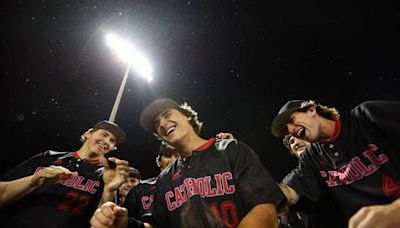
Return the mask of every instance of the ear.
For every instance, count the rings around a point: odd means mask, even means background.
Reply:
[[[186,117],[186,118],[189,123],[192,119],[192,117]]]
[[[85,142],[88,137],[92,134],[93,130],[93,128],[91,128],[89,129],[81,135],[81,141]]]
[[[307,111],[307,112],[310,116],[315,117],[316,113],[317,115],[316,108],[313,106],[311,106]]]
[[[155,160],[156,162],[157,167],[161,168],[159,167],[161,167],[161,163],[158,158],[158,155]]]

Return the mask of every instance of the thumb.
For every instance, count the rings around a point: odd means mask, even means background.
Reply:
[[[105,172],[106,171],[110,169],[110,166],[108,162],[107,158],[103,157],[100,159],[104,167]]]

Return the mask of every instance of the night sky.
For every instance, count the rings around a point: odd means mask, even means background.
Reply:
[[[289,99],[311,99],[346,112],[362,101],[383,99],[400,101],[400,8],[398,4],[364,1],[215,1],[120,1],[116,0],[96,1],[27,0],[3,2],[1,9],[1,66],[2,160],[1,174],[33,155],[48,149],[59,151],[76,151],[80,146],[79,135],[100,120],[108,119],[127,65],[114,56],[105,43],[105,36],[109,31],[129,40],[147,56],[153,67],[155,82],[150,85],[134,71],[130,73],[115,121],[126,130],[128,138],[113,155],[129,160],[132,166],[137,167],[145,178],[157,175],[159,171],[154,161],[159,144],[155,137],[143,130],[138,123],[140,113],[146,104],[159,97],[169,97],[180,103],[186,101],[194,107],[204,124],[201,136],[208,139],[220,131],[230,132],[254,149],[277,182],[296,165],[296,159],[290,156],[281,144],[281,139],[272,137],[269,127],[278,110]]]

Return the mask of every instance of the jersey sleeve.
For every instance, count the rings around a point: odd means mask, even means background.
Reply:
[[[142,219],[138,217],[138,204],[139,206],[137,199],[137,195],[138,189],[139,188],[135,187],[128,193],[128,195],[125,202],[124,206],[128,209],[129,217],[133,217],[137,219]]]
[[[305,197],[310,200],[314,202],[320,198],[321,194],[321,187],[318,181],[317,177],[312,169],[303,159],[306,159],[305,155],[302,159],[299,159],[299,163],[297,167],[290,172],[290,173],[286,175],[282,182],[282,183],[286,184],[295,190],[300,196]]]
[[[278,210],[286,200],[283,194],[278,187],[275,181],[260,161],[258,155],[248,146],[241,142],[237,141],[229,144],[230,161],[233,168],[233,173],[235,184],[246,209],[250,210],[257,205],[265,203],[269,203],[274,204]]]
[[[17,166],[11,170],[6,173],[1,179],[3,181],[9,181],[18,179],[34,174],[34,173],[38,167],[40,167],[46,155],[47,151],[38,154],[21,163]]]
[[[163,186],[162,185],[161,181],[157,181],[156,185],[156,189],[154,194],[154,198],[152,203],[150,207],[150,213],[143,215],[143,221],[151,224],[156,228],[162,228],[171,227],[168,220],[167,215],[168,214],[167,207],[165,201],[160,193],[159,186]]]
[[[378,129],[379,133],[383,134],[386,139],[393,145],[398,145],[398,140],[400,137],[400,102],[392,101],[369,101],[361,104],[354,109],[355,115],[363,117],[371,123],[375,125],[374,127]]]

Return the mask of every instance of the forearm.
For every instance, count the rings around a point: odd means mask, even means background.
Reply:
[[[260,228],[264,227],[268,228],[273,227],[278,227],[278,224],[277,213],[274,205],[266,203],[265,204],[261,204],[256,206],[251,210],[247,214],[241,221],[238,226],[238,228],[256,227],[260,227]]]
[[[116,197],[117,191],[117,189],[110,188],[106,185],[103,190],[102,196],[99,203],[98,208],[103,204],[108,201],[114,202]]]
[[[13,181],[1,182],[0,183],[0,208],[4,208],[4,207],[17,201],[38,187],[34,185],[33,185],[31,180],[32,176],[26,176],[28,177],[21,178]]]

